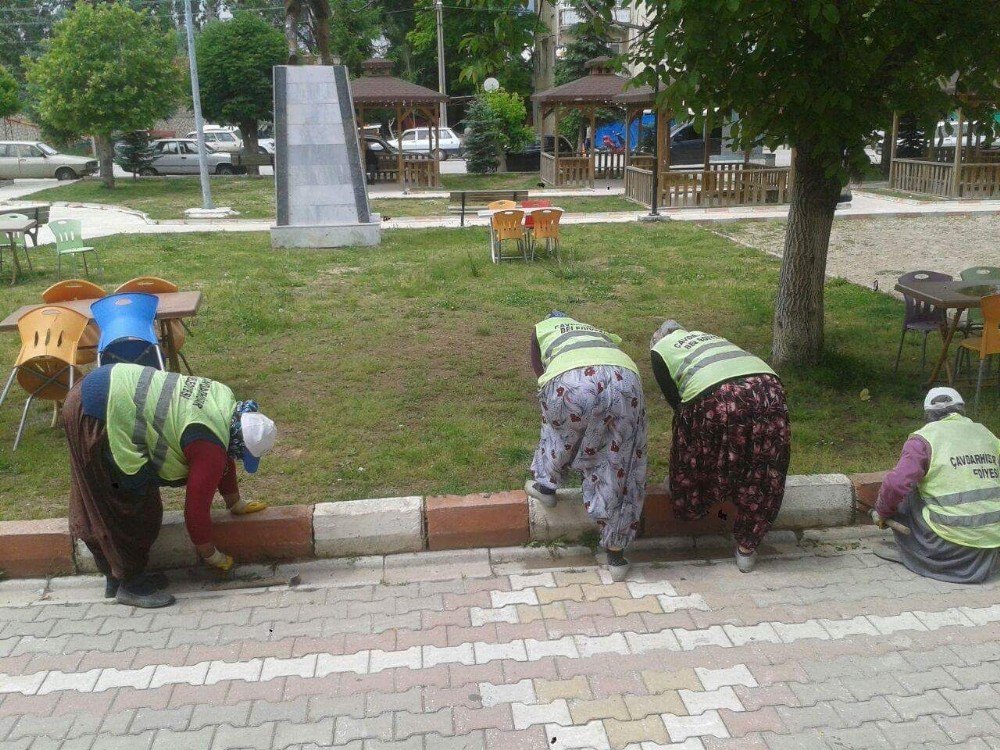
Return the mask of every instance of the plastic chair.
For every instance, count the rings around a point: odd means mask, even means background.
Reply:
[[[547,208],[552,206],[551,201],[547,199],[528,199],[521,202],[522,208]],[[524,223],[525,229],[529,231],[533,228],[534,223],[533,212],[526,212]]]
[[[103,288],[87,280],[77,279],[71,279],[58,282],[43,291],[41,296],[43,301],[49,304],[56,304],[67,301],[99,299],[107,295]],[[97,347],[100,335],[100,331],[95,322],[91,320],[88,325],[79,343],[76,365],[93,363],[97,356]]]
[[[535,225],[532,234],[528,236],[531,243],[531,259],[535,258],[535,251],[538,241],[544,240],[546,253],[550,258],[554,249],[557,261],[561,264],[559,223],[563,212],[558,209],[546,208],[535,212]]]
[[[947,326],[946,310],[936,308],[928,303],[922,302],[904,294],[905,312],[902,332],[894,368],[894,374],[897,372],[906,335],[910,331],[923,332],[923,339],[921,363],[921,371],[923,371],[926,361],[927,336],[934,331],[940,331]],[[950,281],[954,278],[947,274],[931,271],[915,271],[903,275],[898,278],[898,283],[904,284],[915,281]]]
[[[178,285],[162,278],[150,276],[144,276],[135,278],[123,283],[116,289],[114,293],[141,292],[153,294],[174,293],[179,291]],[[186,323],[181,319],[162,321],[169,330],[174,349],[190,373],[193,371],[181,349],[186,341],[186,336],[192,332]]]
[[[512,240],[516,242],[519,251],[523,260],[528,261],[523,225],[524,211],[508,209],[499,211],[491,216],[491,258],[495,264],[506,259],[517,259],[516,255],[503,256],[503,242]]]
[[[1000,293],[981,298],[981,311],[983,319],[983,327],[982,336],[967,338],[960,342],[956,358],[956,374],[963,354],[970,359],[973,352],[979,354],[979,365],[974,404],[974,408],[978,412],[980,393],[989,356],[1000,354]]]
[[[22,251],[27,263],[29,271],[33,272],[32,262],[26,242],[26,233],[15,233],[13,236],[13,245],[12,252],[16,253],[19,248]],[[29,220],[28,216],[17,213],[2,214],[4,218],[15,220]],[[2,252],[0,252],[0,275],[2,275]],[[8,238],[5,236],[0,236],[0,242],[5,242]],[[8,247],[11,245],[7,242]]]
[[[991,282],[1000,282],[1000,267],[980,266],[963,270],[960,274],[960,278],[964,281],[987,284]],[[973,329],[978,329],[982,327],[983,323],[983,318],[981,310],[972,308],[967,311],[966,324],[965,330],[966,334],[970,333]]]
[[[111,294],[91,304],[91,311],[101,331],[98,347],[98,366],[106,364],[108,360],[154,366],[165,369],[163,355],[155,331],[155,318],[159,299],[154,295],[142,293]],[[156,355],[155,361],[148,356],[151,349]]]
[[[71,309],[58,306],[45,306],[28,312],[19,319],[17,325],[22,345],[13,370],[0,397],[0,405],[5,400],[15,378],[28,395],[14,442],[14,450],[19,446],[30,405],[35,398],[54,401],[57,409],[60,402],[64,400],[79,374],[76,364],[78,344],[89,321],[87,317]],[[54,425],[57,410],[53,416]]]
[[[85,274],[89,279],[89,269],[87,263],[87,254],[93,253],[98,263],[98,267],[103,280],[104,271],[96,248],[84,245],[82,237],[82,227],[80,220],[61,219],[48,222],[48,226],[56,239],[57,267],[57,272],[61,279],[61,262],[63,255],[68,255],[74,258],[74,262],[77,257],[82,257]]]

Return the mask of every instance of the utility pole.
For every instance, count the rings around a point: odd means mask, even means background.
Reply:
[[[435,4],[436,14],[437,45],[438,67],[438,80],[439,92],[446,95],[445,53],[444,48],[443,21],[443,9],[442,0],[436,0]],[[440,119],[439,124],[442,128],[448,126],[447,105],[447,101],[442,101],[440,105]]]
[[[204,135],[204,125],[201,108],[197,63],[194,42],[194,35],[191,0],[185,0],[185,20],[193,105],[197,142],[200,180],[202,196],[202,208],[206,210],[214,209],[210,190],[206,149]]]

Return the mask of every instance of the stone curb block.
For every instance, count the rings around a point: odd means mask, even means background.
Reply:
[[[187,533],[182,511],[165,511],[160,531],[150,551],[149,570],[166,570],[194,566],[198,561],[197,553]],[[93,557],[83,541],[75,539],[75,552],[78,570],[82,573],[99,573]]]
[[[670,537],[690,537],[727,534],[732,526],[735,508],[729,501],[713,508],[704,518],[688,521],[674,516],[671,498],[666,486],[662,484],[647,486],[642,515],[642,525],[640,534],[643,538]]]
[[[530,531],[530,539],[537,542],[550,542],[558,540],[571,543],[576,542],[586,535],[596,534],[596,525],[588,516],[579,493],[558,491],[557,496],[557,505],[553,508],[547,508],[534,498],[528,497],[528,508]]]
[[[854,496],[852,484],[845,474],[816,474],[812,475],[791,475],[787,477],[784,500],[774,524],[774,529],[787,530],[798,530],[844,526],[852,524],[854,516]]]
[[[426,504],[427,547],[431,550],[460,549],[525,544],[529,539],[530,531],[527,495],[522,491],[483,493],[463,496],[449,495],[427,497]]]
[[[0,522],[0,568],[7,577],[28,577],[71,574],[76,572],[73,556],[73,545],[67,518],[57,518],[31,521],[12,521]]]
[[[273,506],[261,512],[243,516],[234,516],[226,511],[213,512],[213,536],[219,547],[234,557],[237,562],[251,562],[262,563],[313,557],[313,506],[309,505]]]
[[[424,517],[423,498],[418,496],[395,498],[371,499],[317,504],[313,511],[314,552],[316,557],[323,558],[413,552],[424,550]]]

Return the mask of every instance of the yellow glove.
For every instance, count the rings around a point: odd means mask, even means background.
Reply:
[[[245,515],[259,512],[269,507],[267,503],[257,500],[247,502],[241,498],[233,506],[229,508],[230,513],[234,515]]]
[[[216,549],[216,551],[210,556],[204,559],[204,563],[222,573],[229,573],[235,563],[232,557]]]

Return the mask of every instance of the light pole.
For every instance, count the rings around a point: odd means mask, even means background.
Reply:
[[[208,210],[214,209],[210,190],[206,149],[204,137],[204,124],[201,110],[200,93],[196,55],[194,44],[194,35],[191,0],[185,0],[185,21],[193,103],[198,153],[199,169],[203,209]]]
[[[439,92],[446,95],[446,84],[443,29],[443,11],[442,0],[436,0],[435,4],[436,14],[437,45],[438,65],[438,78]],[[447,101],[442,101],[440,105],[440,127],[448,127],[447,112]]]

